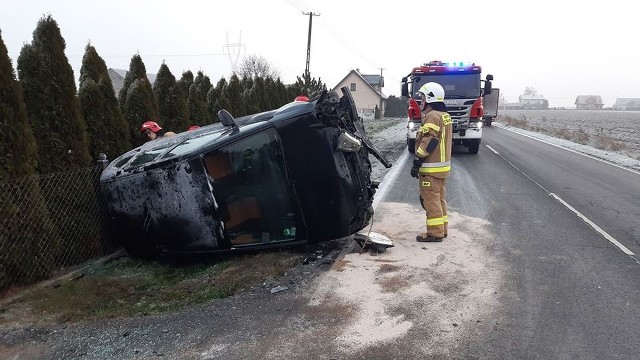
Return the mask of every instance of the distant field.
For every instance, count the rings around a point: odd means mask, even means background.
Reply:
[[[528,129],[604,149],[623,152],[627,155],[640,159],[640,111],[582,110],[500,110],[497,121]]]

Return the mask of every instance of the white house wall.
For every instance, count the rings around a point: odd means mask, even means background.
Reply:
[[[376,106],[380,106],[380,97],[375,91],[358,76],[351,72],[347,77],[334,88],[339,91],[339,89],[345,86],[351,90],[351,84],[356,82],[356,91],[351,91],[352,96],[360,114],[365,110],[373,110]]]

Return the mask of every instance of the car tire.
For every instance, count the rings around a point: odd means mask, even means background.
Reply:
[[[485,126],[487,127],[491,127],[492,121],[491,117],[490,119],[489,117],[486,121],[485,119]]]

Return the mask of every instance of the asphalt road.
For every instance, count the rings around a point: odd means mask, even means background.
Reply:
[[[484,316],[489,321],[459,333],[458,355],[462,357],[497,358],[561,358],[600,359],[637,358],[640,353],[640,266],[635,254],[640,254],[640,174],[498,128],[486,128],[480,153],[469,156],[461,146],[453,157],[453,170],[447,184],[449,209],[459,214],[488,221],[486,235],[474,237],[491,257],[490,262],[500,274],[500,280],[495,292],[497,297],[489,314]],[[417,203],[416,195],[406,190],[414,187],[413,180],[401,176],[383,201]],[[410,164],[405,163],[403,172],[408,173]]]

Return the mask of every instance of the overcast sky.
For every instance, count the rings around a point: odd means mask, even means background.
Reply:
[[[279,72],[284,83],[292,83],[305,70],[309,19],[302,12],[320,14],[313,17],[310,70],[313,77],[319,77],[332,88],[353,69],[359,68],[362,74],[383,74],[385,81],[384,94],[400,96],[400,77],[407,75],[412,67],[431,60],[476,62],[487,73],[494,74],[494,86],[499,87],[509,102],[515,102],[526,87],[532,87],[549,101],[550,106],[573,107],[577,95],[601,95],[606,108],[613,105],[617,97],[640,97],[640,75],[637,13],[629,0],[590,1],[489,1],[409,1],[399,0],[376,2],[336,0],[250,0],[238,1],[154,0],[116,0],[106,1],[84,0],[3,0],[0,16],[0,29],[14,66],[23,44],[32,42],[32,33],[41,17],[49,13],[57,21],[67,45],[66,53],[77,80],[85,47],[89,40],[110,68],[128,69],[132,54],[139,53],[149,73],[156,73],[163,60],[178,79],[184,70],[203,71],[215,84],[222,76],[229,78],[232,63],[246,55],[256,55],[264,58]]]

